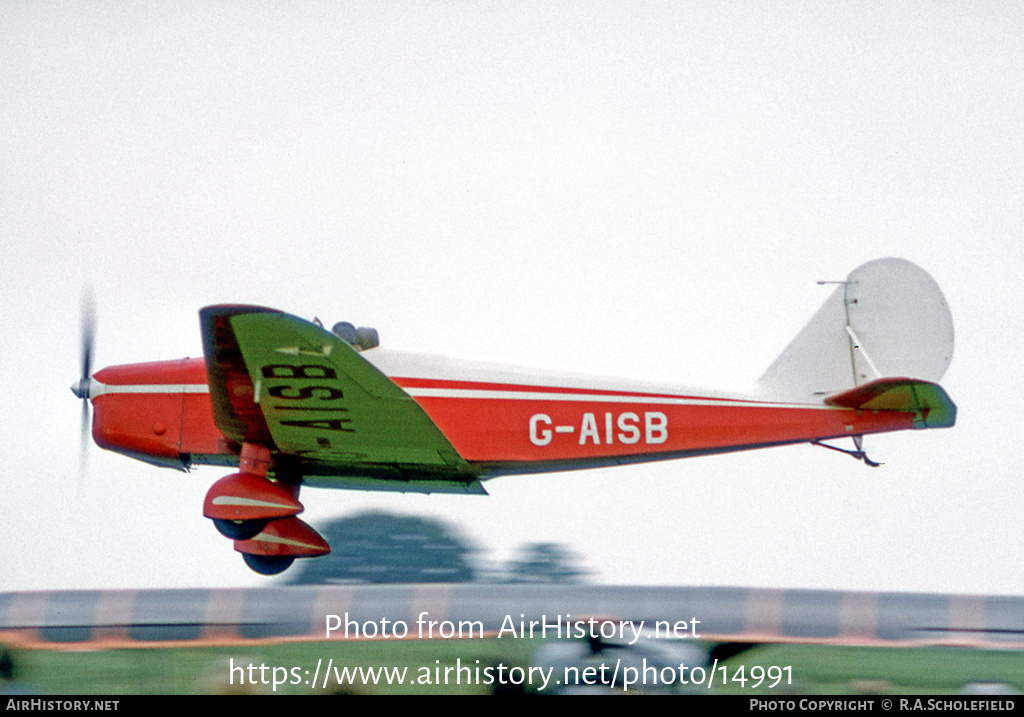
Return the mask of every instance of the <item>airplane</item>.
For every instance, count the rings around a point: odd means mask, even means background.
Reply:
[[[320,324],[269,308],[244,305],[214,305],[199,310],[204,357],[112,366],[90,375],[93,330],[88,324],[83,333],[82,377],[71,389],[83,402],[83,434],[91,401],[93,439],[99,446],[148,463],[186,471],[199,464],[238,468],[214,483],[206,495],[203,512],[255,572],[271,576],[286,570],[296,559],[328,554],[331,547],[313,528],[296,517],[304,508],[299,499],[300,487],[487,494],[482,483],[497,476],[623,465],[809,442],[849,454],[873,467],[863,448],[864,435],[897,430],[952,427],[957,407],[938,383],[953,357],[953,325],[947,302],[931,275],[907,260],[886,257],[858,267],[836,286],[829,298],[748,392],[702,390],[495,365],[399,351],[380,346],[377,331],[340,322],[330,332]],[[824,442],[852,437],[853,450]]]

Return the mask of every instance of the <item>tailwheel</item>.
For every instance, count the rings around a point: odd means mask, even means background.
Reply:
[[[288,569],[294,562],[296,556],[286,555],[272,556],[247,553],[243,553],[243,560],[249,568],[258,573],[264,575],[276,575],[281,573]]]
[[[867,465],[871,467],[879,467],[885,464],[871,460],[867,455],[863,447],[863,435],[853,435],[852,437],[856,450],[849,450],[824,443],[820,440],[812,440],[810,444],[816,445],[839,452],[844,453],[864,462]]]
[[[269,520],[241,520],[213,519],[214,525],[220,534],[232,540],[247,540],[252,538],[262,532]]]

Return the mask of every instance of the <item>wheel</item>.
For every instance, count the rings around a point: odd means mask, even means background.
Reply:
[[[217,530],[224,536],[233,540],[247,540],[252,538],[262,532],[268,521],[266,520],[249,520],[235,521],[224,519],[212,519]]]
[[[288,569],[295,560],[294,556],[265,556],[246,553],[243,553],[243,559],[250,569],[262,575],[276,575]]]

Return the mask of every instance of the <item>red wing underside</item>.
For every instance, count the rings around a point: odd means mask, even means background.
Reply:
[[[254,387],[230,322],[231,316],[237,313],[260,311],[273,314],[273,310],[241,307],[211,307],[200,312],[204,351],[210,388],[210,395],[216,425],[226,437],[240,444],[244,442],[265,443],[270,441],[271,435],[261,410],[254,400]]]

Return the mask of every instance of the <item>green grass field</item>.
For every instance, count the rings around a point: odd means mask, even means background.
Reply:
[[[104,651],[65,651],[27,650],[13,651],[16,689],[53,694],[197,694],[230,693],[292,694],[357,693],[383,694],[406,693],[489,693],[494,686],[486,684],[487,669],[527,667],[541,640],[470,640],[337,642],[264,645],[226,648],[132,649]],[[955,693],[970,682],[1001,682],[1024,692],[1024,653],[950,648],[868,648],[795,645],[763,645],[728,660],[729,674],[751,678],[755,667],[791,667],[792,684],[754,688],[752,678],[742,684],[732,681],[725,689],[717,684],[712,692],[732,694],[842,694]],[[383,675],[339,687],[334,670],[359,667],[404,671],[404,685],[389,684]],[[326,690],[322,684],[329,662],[332,668]],[[462,678],[457,678],[457,666],[463,666]],[[317,673],[317,687],[309,685]]]

